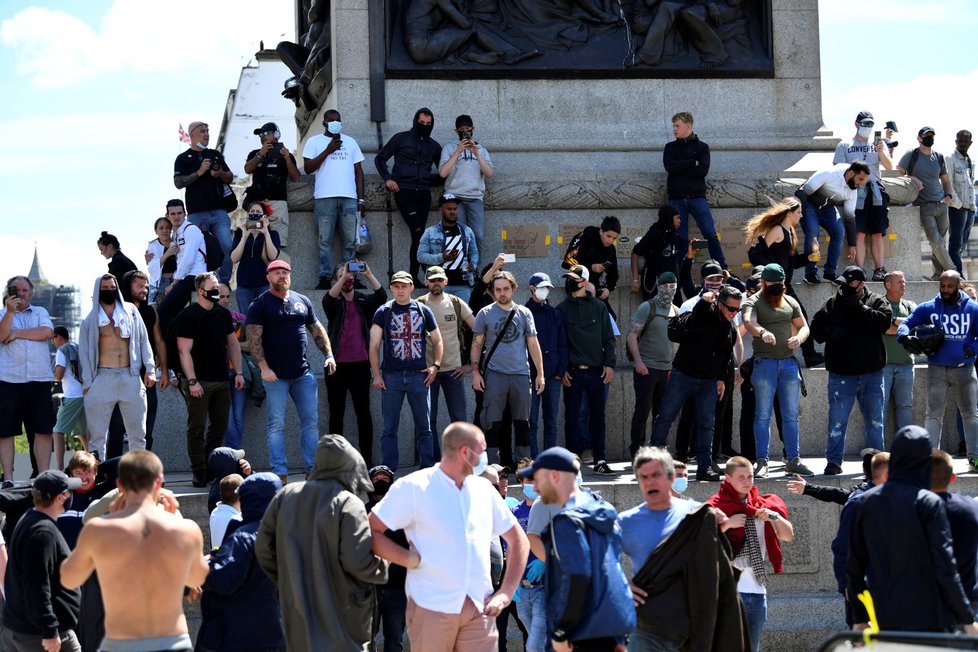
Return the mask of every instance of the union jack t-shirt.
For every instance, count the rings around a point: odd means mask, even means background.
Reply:
[[[383,358],[381,368],[385,372],[421,371],[426,368],[426,347],[427,333],[438,329],[435,317],[429,308],[413,300],[409,304],[403,306],[393,302],[389,302],[377,310],[373,318],[373,324],[379,326],[383,331]]]

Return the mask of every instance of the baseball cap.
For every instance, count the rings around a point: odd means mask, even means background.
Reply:
[[[276,269],[285,269],[291,272],[291,267],[287,261],[281,260],[274,260],[267,265],[266,272],[270,272]]]
[[[273,122],[268,122],[259,127],[254,130],[254,135],[261,135],[267,133],[280,132],[279,127]]]
[[[368,472],[368,475],[372,483],[381,477],[386,477],[389,481],[393,482],[394,478],[394,472],[388,467],[384,465],[373,466]]]
[[[500,476],[509,475],[513,472],[508,466],[504,466],[499,464],[492,464],[488,465],[495,470]]]
[[[701,268],[701,276],[704,278],[711,276],[723,274],[723,268],[715,261],[711,260],[706,262],[705,262]]]
[[[785,273],[781,265],[774,263],[769,263],[764,268],[761,275],[762,280],[770,282],[774,282],[783,281],[785,278]]]
[[[565,278],[571,278],[578,281],[589,281],[589,273],[586,267],[579,265],[574,265],[566,272],[561,276]]]
[[[426,271],[426,280],[442,279],[447,280],[447,276],[445,271],[442,267],[438,266],[429,266]]]
[[[562,447],[556,446],[540,452],[534,460],[532,465],[525,468],[517,473],[519,478],[531,477],[537,470],[546,469],[572,473],[576,474],[578,470],[575,466],[576,461],[574,455],[568,450]]]
[[[399,283],[403,283],[407,284],[414,285],[413,279],[409,272],[403,271],[398,271],[393,274],[391,278],[390,284]]]
[[[455,125],[456,129],[463,126],[473,127],[474,125],[471,116],[464,114],[457,116],[455,121]]]
[[[935,129],[929,126],[925,126],[920,129],[918,133],[918,137],[922,137],[927,133],[929,133],[936,134]]]
[[[666,271],[660,274],[657,280],[657,285],[674,284],[678,282],[676,277],[674,273]]]
[[[862,111],[857,114],[856,118],[856,122],[861,122],[866,120],[875,121],[872,113],[868,111]]]
[[[866,276],[864,271],[860,266],[850,265],[845,268],[842,274],[843,279],[848,283],[854,281],[866,281]]]
[[[439,206],[446,204],[444,203],[453,202],[457,203],[460,201],[455,194],[449,193],[445,193],[440,196],[439,201]]]
[[[548,274],[540,272],[531,275],[528,285],[536,287],[544,287],[553,288],[554,286]]]
[[[82,483],[81,479],[67,476],[63,471],[55,470],[48,470],[39,474],[34,481],[33,488],[44,494],[49,499],[68,490],[75,490],[81,487]]]

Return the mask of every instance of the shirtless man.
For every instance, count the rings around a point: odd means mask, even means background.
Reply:
[[[208,572],[208,566],[202,553],[203,539],[199,528],[193,521],[177,516],[175,502],[162,500],[163,467],[158,457],[150,451],[133,451],[123,456],[118,467],[118,483],[120,495],[107,516],[88,521],[80,534],[75,551],[61,564],[61,582],[66,587],[78,587],[96,570],[101,585],[105,610],[105,637],[100,648],[104,652],[151,652],[155,651],[190,652],[193,648],[182,604],[184,586],[202,586]]]
[[[89,449],[101,459],[105,459],[107,434],[112,411],[118,404],[129,438],[130,449],[145,449],[147,401],[146,388],[155,385],[156,369],[147,330],[136,306],[124,301],[114,276],[107,274],[96,280],[92,310],[82,322],[80,328],[79,347],[86,418],[90,432]]]

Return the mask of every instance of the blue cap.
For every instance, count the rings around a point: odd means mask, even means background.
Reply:
[[[517,474],[519,478],[531,477],[537,470],[546,469],[572,473],[576,474],[579,469],[575,466],[576,462],[574,455],[568,450],[562,447],[556,446],[548,449],[539,453],[531,466],[525,468]]]
[[[535,287],[547,287],[552,288],[554,287],[548,274],[539,272],[532,275],[528,284]]]

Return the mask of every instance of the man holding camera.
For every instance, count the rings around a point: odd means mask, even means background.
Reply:
[[[440,196],[439,209],[442,219],[441,223],[427,228],[422,236],[418,251],[418,263],[427,266],[440,266],[447,275],[446,292],[455,295],[467,303],[470,298],[474,272],[479,264],[479,253],[475,234],[471,228],[458,222],[459,198],[449,192]]]
[[[314,212],[319,240],[319,283],[316,289],[330,290],[333,270],[332,255],[334,232],[339,229],[341,240],[343,262],[352,260],[356,253],[355,243],[358,211],[362,216],[365,212],[365,199],[363,175],[361,162],[365,159],[357,142],[351,137],[341,133],[342,125],[340,113],[331,109],[324,112],[324,123],[325,133],[312,137],[307,143],[303,152],[305,173],[315,175],[314,200]]]
[[[281,134],[277,125],[273,122],[267,122],[252,132],[260,137],[261,148],[249,152],[244,168],[245,174],[252,174],[252,185],[246,192],[246,203],[252,200],[260,200],[270,208],[268,223],[271,228],[278,232],[282,249],[288,245],[289,216],[287,197],[287,181],[299,181],[300,176],[295,159],[284,144],[279,141]]]
[[[174,184],[177,189],[185,189],[187,220],[204,231],[209,231],[219,242],[224,255],[224,260],[218,273],[220,281],[226,283],[230,280],[232,264],[229,256],[232,240],[226,202],[233,192],[228,185],[234,178],[220,151],[209,149],[209,127],[205,122],[195,121],[189,125],[190,148],[176,158],[174,165]]]
[[[455,127],[459,140],[457,145],[449,144],[443,145],[438,174],[445,179],[445,192],[452,194],[459,198],[458,211],[461,224],[470,226],[480,244],[484,234],[484,202],[485,180],[492,177],[494,172],[493,164],[486,149],[473,139],[474,126],[471,116],[462,114],[456,118]]]

